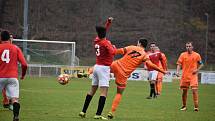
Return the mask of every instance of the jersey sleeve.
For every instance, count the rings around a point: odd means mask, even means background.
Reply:
[[[27,69],[27,63],[22,52],[20,48],[17,47],[18,55],[18,60],[21,64],[22,72],[22,77],[24,77],[26,73]]]
[[[177,65],[182,65],[183,59],[183,52],[179,57],[177,61]]]
[[[148,60],[149,60],[149,55],[147,54],[145,54],[142,61],[144,62],[145,65],[146,63],[145,62]]]
[[[116,50],[116,54],[121,54],[122,56],[125,52],[125,49],[124,51],[125,48],[120,48]]]
[[[164,53],[161,53],[161,63],[164,70],[167,70],[167,59]]]
[[[116,51],[116,47],[114,45],[113,46],[109,40],[106,45],[106,47],[107,47],[110,54],[115,55]]]
[[[198,53],[197,56],[197,61],[199,65],[203,64],[202,61],[201,57]]]

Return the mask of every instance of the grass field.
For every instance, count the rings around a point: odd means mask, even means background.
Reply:
[[[148,96],[149,86],[147,82],[139,82],[129,81],[128,87],[124,93],[121,104],[120,104],[115,117],[112,121],[215,121],[215,85],[200,85],[199,89],[200,105],[200,112],[193,112],[193,106],[191,93],[189,91],[188,100],[188,109],[185,113],[178,110],[181,105],[180,91],[178,88],[178,82],[168,83],[163,83],[163,91],[161,96],[156,99],[148,100],[144,98]],[[20,121],[94,121],[93,117],[95,114],[97,108],[98,96],[98,92],[93,99],[87,113],[87,118],[83,119],[79,118],[78,114],[81,110],[87,92],[90,88],[90,80],[86,79],[74,79],[67,85],[63,86],[57,83],[55,78],[36,78],[31,77],[26,79],[20,83],[20,102],[21,104]],[[112,80],[107,100],[103,113],[105,117],[111,106],[112,100],[115,94],[115,85]],[[12,112],[6,109],[3,109],[2,105],[0,105],[0,121],[12,121]],[[0,101],[2,98],[0,95]]]

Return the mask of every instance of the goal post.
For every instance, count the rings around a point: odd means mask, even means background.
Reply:
[[[79,60],[76,56],[75,51],[76,47],[76,43],[75,42],[61,41],[57,41],[37,40],[29,40],[17,39],[13,39],[12,43],[16,45],[21,48],[21,49],[26,51],[26,55],[25,56],[28,63],[29,69],[28,67],[28,72],[27,72],[29,76],[40,76],[38,77],[45,76],[57,76],[60,72],[61,67],[66,66],[72,67],[77,66],[79,66]],[[26,46],[23,46],[24,42],[26,44],[27,42],[27,46],[26,48],[22,48]]]

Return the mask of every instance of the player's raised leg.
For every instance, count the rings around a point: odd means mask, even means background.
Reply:
[[[114,117],[114,114],[121,100],[123,92],[124,92],[125,86],[117,86],[117,94],[116,94],[114,99],[112,103],[111,111],[108,113],[108,118],[111,119]]]

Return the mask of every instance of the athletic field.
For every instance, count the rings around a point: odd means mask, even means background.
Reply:
[[[149,91],[149,86],[147,82],[139,82],[129,81],[127,89],[125,91],[120,105],[113,120],[114,121],[215,121],[215,85],[200,85],[199,90],[199,94],[200,112],[193,112],[193,108],[192,97],[191,93],[188,94],[188,109],[185,113],[179,110],[181,106],[181,99],[179,87],[178,88],[179,83],[176,81],[172,83],[164,83],[162,95],[156,99],[149,100],[145,99],[148,95]],[[21,104],[20,121],[94,121],[93,117],[95,114],[97,107],[99,93],[92,99],[91,104],[88,109],[87,116],[85,119],[81,119],[78,115],[82,108],[84,102],[85,96],[90,87],[91,82],[87,79],[74,79],[67,85],[61,85],[57,83],[56,78],[43,78],[29,77],[24,80],[20,82],[20,102]],[[111,107],[112,100],[114,97],[116,91],[114,82],[112,80],[107,100],[105,107],[103,111],[103,115],[106,116]],[[0,121],[12,121],[12,112],[6,109],[3,109],[2,104],[0,106]],[[0,100],[2,100],[2,96],[0,96]]]

